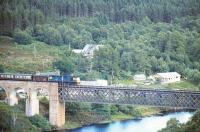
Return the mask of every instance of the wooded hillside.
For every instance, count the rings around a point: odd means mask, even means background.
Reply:
[[[10,34],[15,28],[19,28],[23,30],[29,26],[35,27],[38,24],[47,23],[52,20],[61,20],[66,19],[70,17],[96,17],[101,18],[101,23],[105,24],[109,20],[118,23],[124,22],[129,20],[132,21],[140,21],[147,16],[151,21],[156,22],[162,21],[163,22],[171,22],[171,20],[189,15],[195,16],[200,13],[200,4],[199,0],[138,0],[0,0],[0,26],[4,33]]]
[[[61,59],[53,63],[54,66],[63,70],[63,72],[76,72],[77,74],[93,78],[98,77],[107,79],[114,78],[128,78],[132,75],[139,72],[145,73],[149,75],[157,72],[176,71],[180,73],[196,84],[200,82],[200,0],[0,0],[0,35],[8,35],[14,38],[15,42],[19,44],[25,44],[36,43],[40,41],[50,45],[68,45],[71,49],[78,48],[82,48],[87,44],[102,44],[106,46],[105,48],[96,53],[92,62],[92,68],[90,61],[80,56],[74,55],[69,49]]]

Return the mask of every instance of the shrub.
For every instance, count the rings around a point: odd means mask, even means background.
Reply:
[[[111,105],[111,109],[110,107],[111,111],[111,114],[114,115],[118,113],[118,107],[115,106],[117,105]]]
[[[8,105],[4,103],[0,103],[0,125],[1,131],[10,131],[21,132],[25,130],[28,132],[31,131],[35,131],[36,129],[36,127],[32,126],[31,122],[28,119],[24,114],[22,111],[18,110],[17,110],[16,106],[13,107]]]
[[[0,65],[0,73],[3,73],[4,71],[4,67],[1,63]]]
[[[51,127],[47,119],[39,115],[34,115],[36,116],[29,117],[29,119],[34,126],[35,124],[35,126],[40,128],[44,131],[48,131],[52,128]]]
[[[61,45],[63,42],[62,37],[60,33],[57,29],[54,28],[49,25],[45,25],[43,26],[37,25],[36,28],[35,35],[37,40],[44,42],[51,45]]]
[[[19,44],[26,44],[24,45],[29,44],[32,42],[32,37],[25,31],[18,30],[14,32],[14,38],[15,42],[17,42]]]

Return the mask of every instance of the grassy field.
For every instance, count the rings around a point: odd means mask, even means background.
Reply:
[[[132,86],[137,85],[137,87],[143,88],[158,89],[164,89],[162,88],[168,89],[183,90],[193,90],[195,91],[199,90],[198,86],[186,80],[181,80],[180,82],[165,84],[162,85],[157,83],[148,85],[144,85],[144,84],[140,82],[140,84],[138,81],[138,83],[135,81],[130,79],[128,80],[116,80],[115,82],[116,84],[125,85]]]
[[[28,45],[18,45],[14,43],[13,39],[8,37],[0,36],[0,62],[5,66],[7,71],[5,72],[22,72],[22,73],[26,72],[28,73],[38,71],[42,71],[47,70],[45,71],[52,70],[53,70],[52,63],[53,62],[61,56],[62,56],[66,48],[69,48],[66,46],[51,46],[41,42],[34,41],[32,44]]]
[[[199,90],[198,86],[195,85],[188,81],[184,80],[182,80],[182,81],[177,83],[173,83],[165,85],[166,88],[172,89],[187,90]]]
[[[193,84],[193,83],[190,82],[186,80],[182,80],[179,82],[166,84],[160,85],[162,84],[153,84],[146,86],[141,86],[147,88],[151,88],[156,89],[156,88],[160,89],[164,88],[167,89],[182,90],[195,90],[193,91],[199,90],[198,86]]]

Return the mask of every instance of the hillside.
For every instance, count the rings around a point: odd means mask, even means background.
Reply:
[[[44,43],[35,41],[32,44],[28,45],[17,45],[12,38],[3,36],[1,36],[0,39],[0,64],[3,64],[5,68],[5,72],[10,72],[10,73],[14,72],[29,73],[33,73],[37,71],[44,71],[53,70],[53,68],[52,63],[57,60],[62,53],[65,47],[64,46],[62,47],[50,46]]]
[[[185,78],[198,85],[200,81],[200,29],[200,0],[171,0],[167,1],[163,0],[110,0],[57,0],[34,0],[30,1],[22,0],[14,0],[12,1],[2,0],[0,7],[0,35],[6,35],[11,37],[16,44],[9,44],[5,46],[4,39],[0,43],[3,49],[1,65],[6,71],[13,72],[29,72],[53,70],[55,68],[60,69],[62,73],[72,72],[86,79],[102,78],[110,80],[121,79],[130,79],[135,73],[144,73],[148,75],[159,72],[174,71],[178,72]],[[82,49],[86,44],[101,44],[106,46],[103,49],[96,52],[93,59],[86,59],[80,55],[76,55],[71,52],[71,49]]]

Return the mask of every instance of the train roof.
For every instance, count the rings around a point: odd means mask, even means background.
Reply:
[[[33,74],[26,74],[14,73],[0,73],[0,75],[16,75],[27,76],[31,76]]]

